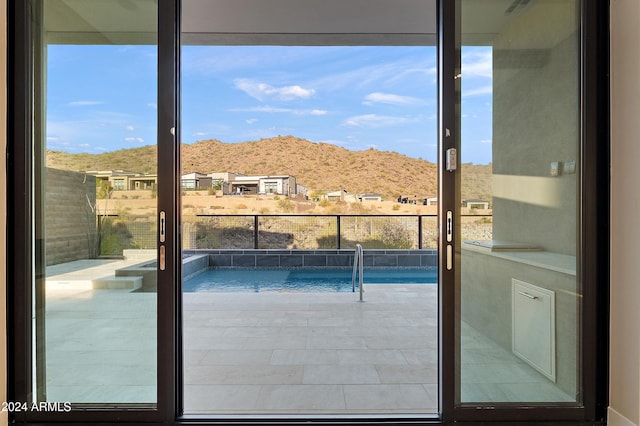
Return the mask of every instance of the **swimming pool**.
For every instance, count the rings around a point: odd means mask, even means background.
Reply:
[[[270,291],[287,292],[347,292],[352,290],[352,269],[294,269],[290,270],[282,269],[208,269],[183,281],[183,292],[266,292]],[[377,269],[365,270],[363,274],[365,285],[380,284],[437,284],[437,268],[422,268],[420,269]]]

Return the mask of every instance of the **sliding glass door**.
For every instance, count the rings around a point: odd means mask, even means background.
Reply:
[[[176,315],[163,307],[172,291],[173,251],[174,240],[170,219],[173,215],[170,179],[172,164],[162,153],[171,151],[174,140],[170,132],[172,111],[166,107],[167,97],[174,96],[175,77],[159,81],[159,62],[166,58],[166,36],[164,52],[159,52],[158,22],[169,15],[165,7],[161,14],[157,0],[114,1],[35,0],[12,5],[13,38],[12,133],[15,137],[9,149],[15,185],[12,195],[12,220],[11,305],[16,329],[9,347],[14,348],[11,395],[17,409],[10,414],[20,421],[154,421],[167,414],[166,393],[171,381],[158,372],[169,370],[173,362],[165,343],[173,341],[165,331]],[[159,84],[170,89],[158,91]]]
[[[439,412],[438,383],[437,159],[436,2],[409,2],[403,11],[391,1],[376,1],[373,13],[365,13],[371,2],[313,1],[238,1],[234,2],[185,0],[182,5],[182,119],[183,367],[184,415],[189,416],[262,416],[266,415],[352,417],[363,415],[433,417]]]
[[[607,137],[600,64],[602,29],[597,30],[596,2],[585,0],[32,0],[12,3],[9,165],[11,177],[9,222],[10,374],[10,398],[46,409],[11,414],[12,420],[32,424],[92,421],[179,424],[195,421],[370,421],[486,421],[555,420],[596,421],[606,385],[607,205]]]
[[[456,286],[456,382],[459,386],[455,404],[460,407],[578,406],[582,404],[582,334],[584,284],[580,274],[581,180],[584,164],[581,155],[581,2],[577,0],[501,1],[463,1],[459,3],[458,73],[456,79],[459,107],[459,155],[457,211],[458,236]]]

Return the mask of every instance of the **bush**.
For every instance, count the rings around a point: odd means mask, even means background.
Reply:
[[[293,211],[294,209],[294,203],[290,200],[286,198],[284,199],[280,199],[277,204],[280,211],[288,213]]]
[[[412,234],[405,227],[399,224],[389,223],[385,223],[382,228],[382,240],[386,248],[399,249],[409,249],[413,247]]]
[[[100,232],[101,236],[100,243],[100,255],[122,255],[124,249],[136,248],[132,235],[125,224],[121,222],[115,222],[110,218],[106,218],[101,222]]]

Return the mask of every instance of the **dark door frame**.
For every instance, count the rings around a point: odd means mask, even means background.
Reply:
[[[440,374],[441,420],[422,422],[436,424],[511,421],[516,422],[534,421],[547,424],[598,424],[605,418],[608,399],[609,205],[609,40],[608,1],[583,0],[582,29],[582,100],[583,172],[580,177],[583,216],[580,221],[580,259],[603,259],[580,262],[579,267],[585,291],[582,327],[582,384],[584,391],[582,407],[519,407],[483,409],[456,406],[456,360],[455,275],[459,265],[459,250],[453,241],[454,269],[446,271],[446,256],[440,256],[440,332],[441,364]],[[167,213],[165,250],[166,270],[158,272],[158,409],[107,409],[103,407],[69,413],[13,413],[11,419],[28,424],[42,424],[51,422],[82,423],[97,421],[106,424],[204,424],[208,421],[180,421],[182,377],[181,363],[180,218],[179,82],[180,72],[180,0],[158,0],[158,159],[159,177],[158,210]],[[31,135],[32,94],[30,44],[31,20],[28,1],[8,0],[8,146],[7,153],[8,179],[12,184],[8,189],[7,269],[8,325],[8,398],[13,401],[27,401],[31,396],[32,371],[31,318],[33,251],[32,219],[28,214],[33,208],[31,193],[33,172]],[[457,74],[456,27],[459,0],[439,0],[439,13],[439,157],[442,164],[445,149],[460,146],[456,132],[459,109],[455,80]],[[444,171],[440,168],[440,217],[445,219],[447,209],[456,212],[459,199],[459,184],[456,174]],[[263,419],[267,423],[301,424],[305,423],[330,424],[347,421],[360,424],[413,423],[396,418],[380,419]],[[246,419],[226,420],[219,423],[249,424]],[[446,253],[445,243],[440,241],[440,253]],[[452,130],[452,136],[446,136],[446,129]]]

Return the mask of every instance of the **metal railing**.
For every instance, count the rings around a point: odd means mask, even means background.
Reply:
[[[363,284],[363,249],[361,245],[357,244],[355,249],[353,265],[352,282],[352,292],[355,292],[356,275],[358,276],[359,292],[359,301],[363,301],[363,291],[364,293]]]
[[[346,214],[324,215],[284,214],[258,215],[182,215],[183,249],[354,249],[358,243],[365,249],[420,249],[437,248],[438,230],[437,215],[350,215]],[[106,218],[100,217],[101,223],[99,227],[102,243],[100,254],[118,254],[127,248],[156,248],[157,228],[155,215],[150,217],[113,215]],[[462,216],[462,239],[492,240],[492,215],[477,214]]]
[[[436,215],[307,215],[303,214],[283,215],[205,215],[183,216],[183,248],[203,248],[220,249],[224,248],[253,249],[297,248],[306,249],[354,249],[358,243],[368,249],[410,249],[435,248],[437,239]]]

